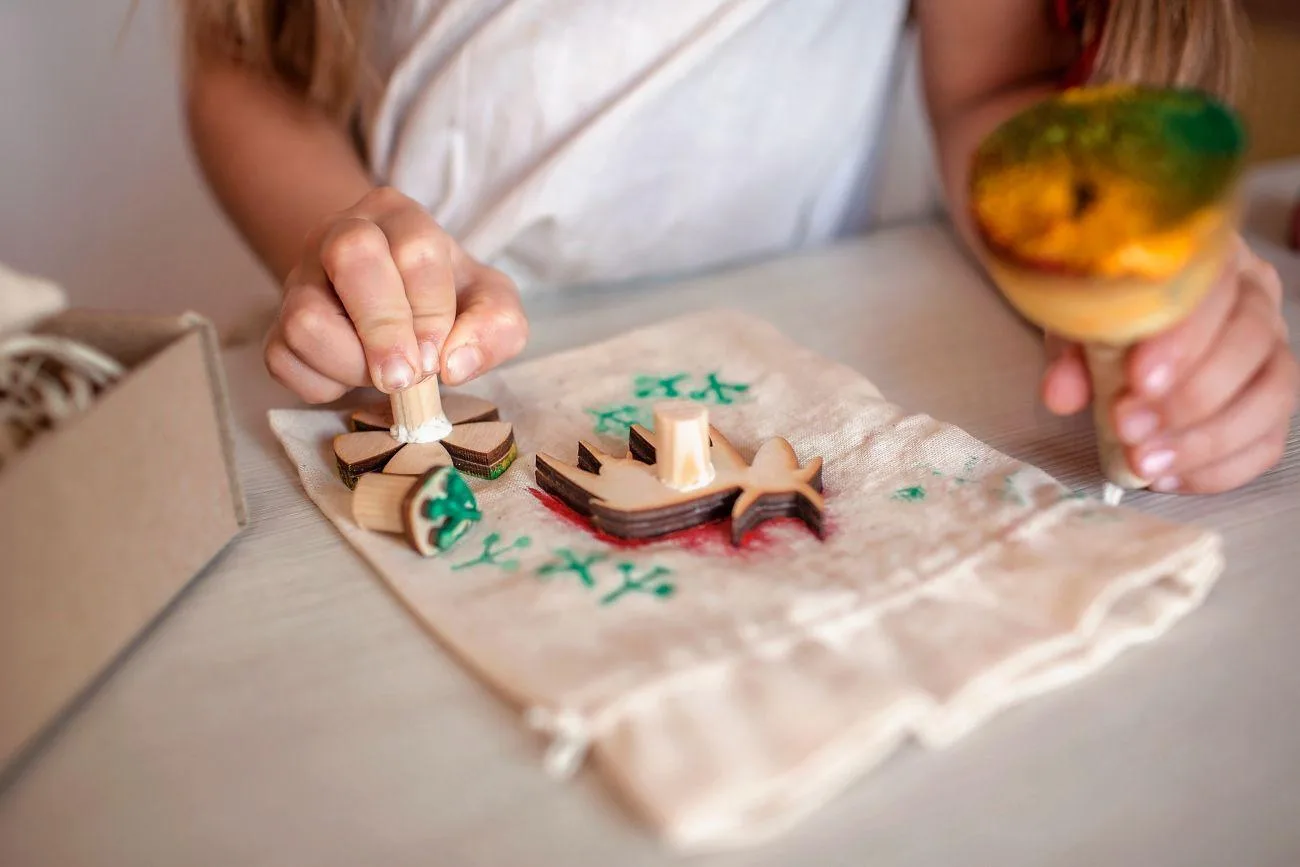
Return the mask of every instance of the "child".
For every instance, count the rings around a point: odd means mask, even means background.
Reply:
[[[393,391],[437,370],[449,385],[462,383],[519,353],[528,333],[515,283],[537,292],[548,286],[688,271],[821,242],[865,228],[857,219],[888,91],[894,47],[909,10],[903,0],[187,0],[188,117],[195,150],[219,201],[286,290],[280,317],[268,339],[265,359],[272,375],[308,402],[329,402],[362,385]],[[969,238],[963,193],[969,153],[1008,114],[1071,80],[1138,80],[1201,86],[1229,97],[1236,85],[1241,23],[1233,0],[917,0],[926,97],[951,211],[960,232]],[[1279,460],[1296,400],[1297,367],[1286,342],[1277,275],[1242,246],[1240,257],[1199,311],[1174,331],[1139,345],[1130,355],[1130,391],[1115,410],[1133,465],[1164,491],[1201,492],[1235,489]],[[1076,347],[1059,346],[1042,384],[1045,403],[1056,413],[1078,413],[1089,401],[1089,382]]]

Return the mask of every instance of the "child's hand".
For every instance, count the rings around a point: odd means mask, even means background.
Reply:
[[[281,312],[268,337],[265,352],[266,367],[277,380],[310,403],[333,402],[353,388],[373,385],[388,394],[410,385],[427,374],[441,371],[441,380],[455,386],[515,356],[525,345],[528,328],[515,285],[503,274],[474,260],[415,202],[392,189],[376,189],[352,208],[331,218],[309,235],[300,264],[288,275]]]
[[[1300,381],[1297,362],[1289,346],[1287,328],[1281,312],[1282,288],[1276,270],[1251,252],[1242,241],[1237,256],[1218,285],[1194,313],[1169,332],[1137,344],[1127,356],[1129,390],[1116,401],[1113,419],[1120,437],[1126,443],[1130,467],[1152,482],[1152,490],[1187,493],[1217,493],[1245,485],[1276,464],[1283,454]],[[1089,379],[1079,347],[1049,340],[1056,355],[1043,379],[1043,398],[1048,408],[1059,414],[1072,414],[1086,407],[1090,399]]]

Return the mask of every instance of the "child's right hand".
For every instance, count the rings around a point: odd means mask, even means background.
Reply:
[[[515,286],[506,275],[471,258],[417,203],[391,188],[374,189],[351,208],[327,220],[308,236],[301,261],[286,279],[283,305],[265,346],[265,365],[276,380],[310,403],[332,402],[356,387],[374,386],[387,394],[408,386],[428,374],[440,372],[443,383],[458,385],[519,354],[527,340],[528,325]]]

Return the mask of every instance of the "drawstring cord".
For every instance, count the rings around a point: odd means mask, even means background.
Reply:
[[[525,716],[526,723],[533,730],[543,732],[552,739],[544,759],[544,767],[548,774],[561,779],[571,777],[584,761],[592,739],[588,727],[579,715],[571,711],[554,712],[545,708],[535,707],[529,709]]]

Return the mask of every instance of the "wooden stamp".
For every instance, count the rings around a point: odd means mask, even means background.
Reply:
[[[779,437],[761,445],[752,462],[747,462],[722,434],[707,424],[707,411],[698,405],[664,404],[655,407],[656,434],[636,425],[630,431],[628,456],[615,459],[586,442],[580,442],[576,467],[541,453],[536,458],[537,485],[591,521],[601,531],[624,540],[652,538],[731,517],[731,544],[739,545],[748,531],[774,517],[798,517],[821,539],[824,534],[824,504],[821,492],[822,458],[815,457],[801,467],[790,443]]]
[[[402,535],[421,556],[433,556],[452,547],[481,516],[472,492],[460,473],[452,466],[437,466],[417,477],[377,473],[368,474],[357,480],[352,500],[353,517],[362,528]]]
[[[437,376],[429,376],[410,387],[393,393],[390,397],[390,407],[393,418],[389,433],[400,443],[436,443],[451,431],[452,425],[442,408]]]
[[[350,489],[363,474],[381,472],[391,475],[418,476],[436,467],[453,466],[463,473],[494,480],[507,470],[518,455],[512,425],[499,420],[499,412],[491,402],[473,396],[452,394],[430,396],[430,388],[422,383],[406,391],[419,391],[414,395],[395,394],[390,405],[380,405],[356,411],[350,417],[351,432],[336,436],[333,444],[340,477]],[[444,433],[435,440],[403,442],[396,434],[404,433],[409,437],[421,430],[420,440],[431,431]],[[426,420],[434,414],[445,420],[445,424],[430,423]],[[425,383],[437,381],[430,377]]]
[[[1217,284],[1226,263],[1236,254],[1239,184],[1248,146],[1243,124],[1232,108],[1199,91],[1111,84],[1070,89],[1023,109],[988,135],[973,155],[970,177],[970,213],[982,240],[988,271],[1011,305],[1046,331],[1081,344],[1092,381],[1092,405],[1107,502],[1118,503],[1125,490],[1146,488],[1150,482],[1129,466],[1127,450],[1114,427],[1113,406],[1127,386],[1126,355],[1132,345],[1174,328],[1187,318]]]

